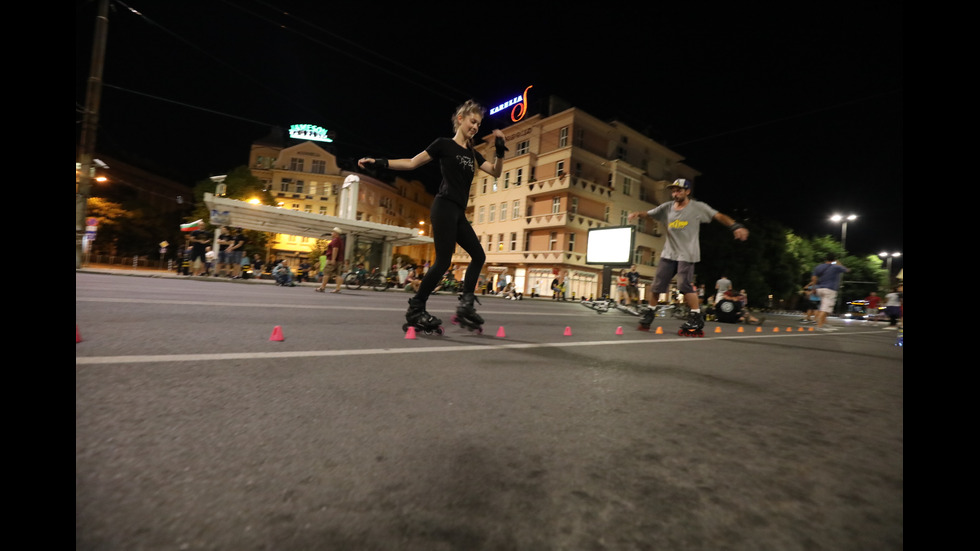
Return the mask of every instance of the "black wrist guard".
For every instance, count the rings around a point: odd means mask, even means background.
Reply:
[[[378,168],[383,169],[387,169],[389,165],[388,160],[384,158],[375,158],[374,163],[375,167]]]
[[[505,147],[505,142],[504,138],[498,137],[495,140],[496,157],[503,158],[506,150],[507,152],[509,149]]]
[[[738,229],[745,228],[745,226],[739,223],[734,223],[736,224],[730,225],[728,229],[734,232]]]

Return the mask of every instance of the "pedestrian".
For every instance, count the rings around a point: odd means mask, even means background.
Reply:
[[[885,313],[889,320],[889,325],[884,329],[897,330],[903,317],[903,285],[898,283],[885,297]]]
[[[636,265],[632,264],[626,274],[627,278],[627,294],[632,304],[638,306],[640,303],[638,287],[639,279],[639,274],[636,269]]]
[[[223,226],[219,228],[218,238],[217,265],[213,275],[217,277],[222,275],[229,276],[228,250],[233,242],[233,236],[229,228]]]
[[[474,149],[473,141],[483,120],[485,109],[471,99],[457,108],[452,118],[454,136],[450,138],[440,137],[413,158],[391,159],[364,157],[357,164],[362,168],[370,164],[379,169],[414,170],[434,160],[439,163],[442,179],[430,210],[432,233],[436,257],[430,269],[423,278],[418,291],[410,300],[405,320],[410,324],[437,328],[442,322],[426,311],[427,300],[452,262],[452,256],[457,242],[471,258],[463,279],[463,287],[456,310],[457,317],[472,325],[479,326],[485,321],[476,312],[474,306],[475,297],[474,293],[486,256],[479,239],[466,216],[470,186],[478,168],[495,177],[500,177],[506,149],[504,135],[499,129],[493,129],[495,157],[491,163]]]
[[[276,282],[277,286],[287,286],[292,287],[296,285],[293,279],[293,275],[287,263],[283,260],[278,260],[275,265],[272,271],[272,274]]]
[[[715,288],[716,290],[716,294],[715,299],[716,303],[721,301],[724,297],[725,292],[732,288],[732,282],[723,274],[716,282]]]
[[[259,254],[255,254],[253,258],[252,267],[252,272],[254,279],[260,279],[262,274],[263,262]]]
[[[700,261],[700,225],[716,220],[732,231],[735,239],[745,242],[750,232],[741,224],[705,203],[692,198],[692,181],[685,179],[677,179],[668,186],[673,199],[645,212],[633,212],[628,215],[629,221],[639,218],[649,218],[657,221],[667,229],[666,241],[652,287],[652,292],[656,294],[668,292],[671,279],[677,276],[679,289],[690,311],[688,319],[681,327],[682,331],[701,331],[705,323],[693,284],[695,264]],[[640,322],[640,329],[649,329],[655,311],[651,308]]]
[[[206,254],[208,249],[207,244],[210,239],[210,234],[202,228],[191,232],[191,242],[192,250],[190,259],[191,263],[191,267],[193,275],[198,276],[206,274],[208,269],[207,264],[207,259]]]
[[[245,246],[247,243],[247,238],[241,228],[235,228],[232,234],[232,241],[228,248],[228,264],[231,270],[230,276],[234,279],[241,279],[242,275],[242,260],[244,253]]]
[[[816,316],[818,311],[819,311],[820,299],[816,292],[816,286],[810,282],[808,285],[803,288],[804,298],[806,304],[804,309],[806,309],[804,318],[800,321],[805,324],[812,324],[816,322]]]
[[[825,326],[827,316],[832,312],[839,292],[841,274],[849,272],[848,268],[837,262],[837,254],[831,253],[825,257],[825,261],[816,266],[812,272],[811,283],[815,288],[815,292],[820,299],[820,306],[816,313],[817,329],[821,331],[837,331],[836,327]]]
[[[344,264],[345,250],[345,244],[340,227],[333,227],[331,234],[331,238],[327,246],[324,257],[321,260],[321,264],[322,277],[320,286],[316,288],[316,292],[324,292],[331,276],[335,277],[335,287],[330,293],[340,293],[342,281],[342,268]]]
[[[406,291],[415,294],[417,294],[423,278],[418,275],[416,267],[410,266],[407,273],[404,287]]]
[[[869,295],[865,298],[866,306],[865,312],[867,321],[868,319],[873,323],[877,321],[879,316],[880,298],[875,291],[871,291]]]
[[[617,288],[617,301],[621,304],[627,307],[631,306],[631,302],[628,290],[628,281],[629,281],[626,269],[622,269],[620,272],[616,282]]]

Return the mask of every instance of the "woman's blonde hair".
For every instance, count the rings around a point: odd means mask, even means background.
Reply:
[[[477,114],[483,117],[485,113],[485,108],[481,105],[472,100],[468,100],[458,107],[452,117],[453,130],[454,134],[459,128],[459,116],[466,116],[472,114]]]

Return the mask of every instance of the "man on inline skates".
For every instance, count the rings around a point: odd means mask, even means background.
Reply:
[[[684,336],[703,336],[704,319],[693,283],[695,264],[700,261],[700,224],[715,220],[732,230],[735,239],[745,242],[750,232],[741,224],[704,203],[691,198],[693,183],[686,179],[677,179],[668,186],[673,202],[666,202],[648,211],[633,212],[628,215],[628,220],[647,218],[657,221],[667,228],[666,242],[651,290],[654,296],[668,291],[671,279],[676,275],[678,279],[678,287],[690,312],[688,319],[681,327],[678,334]],[[639,330],[648,330],[652,322],[654,309],[649,309],[640,322]]]

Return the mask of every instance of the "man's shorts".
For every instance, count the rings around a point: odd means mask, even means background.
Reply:
[[[828,288],[817,288],[816,291],[821,300],[819,310],[826,313],[832,313],[837,297],[838,292],[836,290]]]
[[[227,252],[227,263],[237,265],[241,265],[242,255],[242,250],[235,250],[233,251]]]
[[[656,294],[660,294],[668,292],[671,279],[676,275],[677,277],[678,290],[683,294],[691,293],[695,292],[693,285],[695,263],[671,260],[662,258],[659,262],[651,292]]]
[[[333,275],[336,276],[340,276],[341,272],[342,264],[340,263],[330,264],[332,263],[327,263],[324,267],[322,272],[324,276],[329,276]]]
[[[217,254],[217,260],[219,264],[224,264],[228,263],[228,252],[225,250],[220,250]]]

